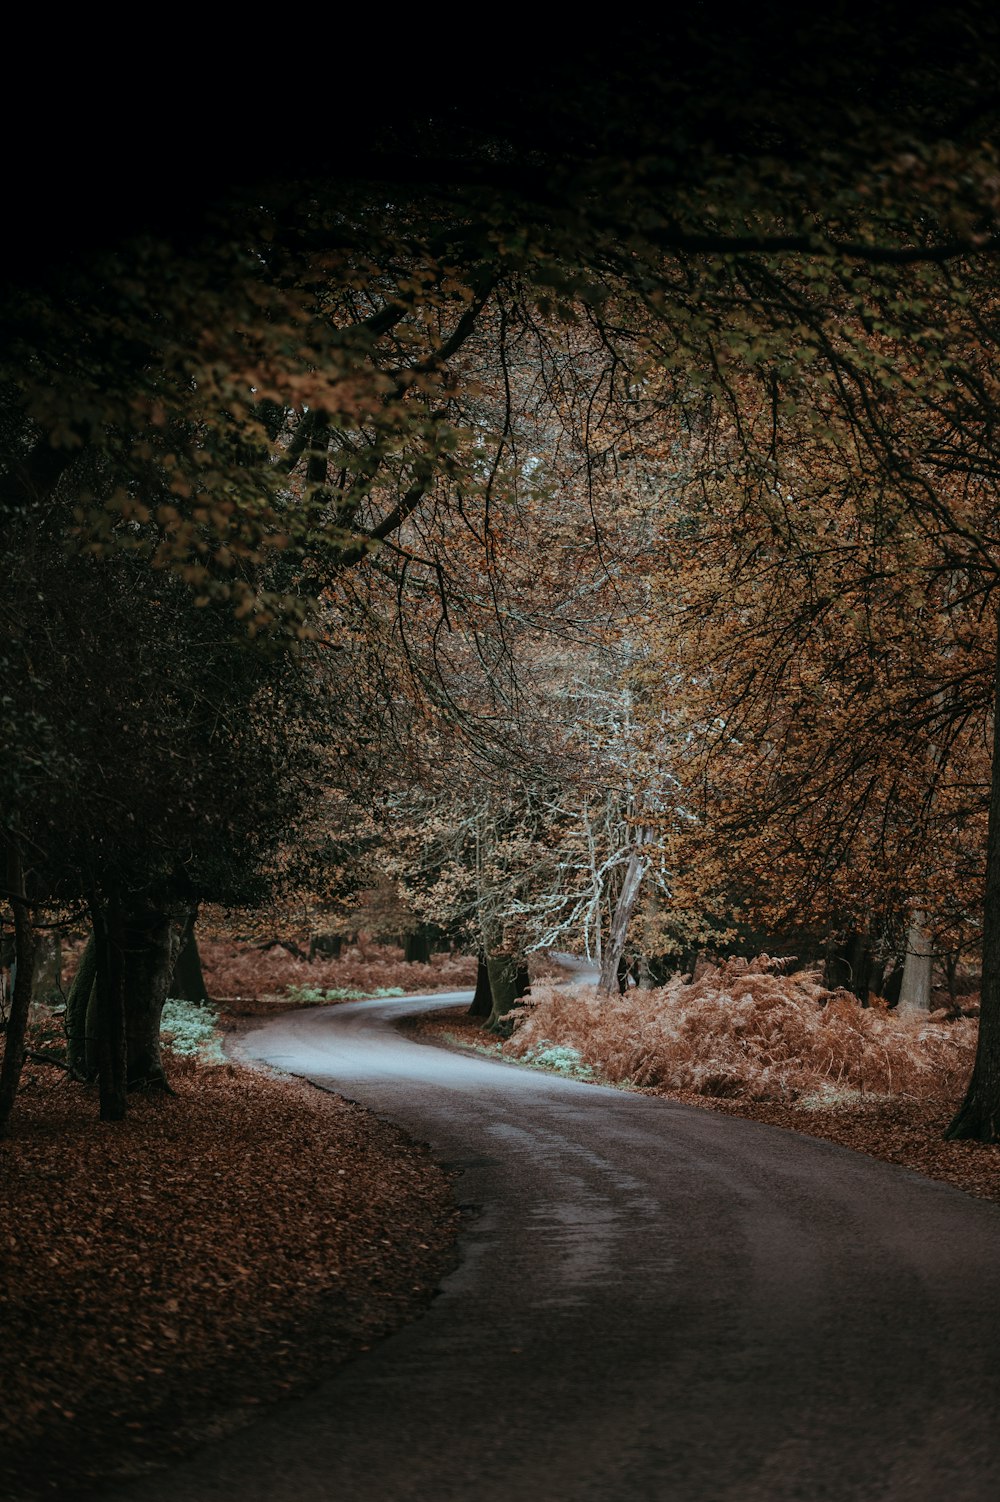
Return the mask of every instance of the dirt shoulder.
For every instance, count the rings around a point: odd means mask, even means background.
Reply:
[[[100,1125],[95,1093],[42,1066],[28,1067],[10,1139],[0,1143],[0,1261],[4,1338],[0,1345],[0,1492],[3,1499],[75,1496],[169,1460],[200,1442],[251,1422],[260,1405],[293,1395],[421,1311],[454,1263],[458,1219],[446,1174],[404,1134],[357,1106],[299,1082],[231,1064],[214,1068],[179,1059],[170,1070],[176,1095],[132,1099],[125,1123]]]
[[[943,1141],[943,1133],[960,1102],[899,1098],[819,1108],[783,1103],[709,1097],[691,1092],[649,1089],[641,1093],[661,1095],[695,1107],[785,1128],[833,1142],[884,1161],[895,1163],[980,1197],[1000,1203],[1000,1145]],[[408,1019],[404,1026],[415,1035],[448,1046],[498,1052],[498,1044],[477,1019],[469,1019],[466,1007],[455,1007]]]

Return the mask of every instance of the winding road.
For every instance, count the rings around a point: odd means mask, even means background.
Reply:
[[[653,1098],[597,1087],[403,1038],[391,1024],[407,1013],[462,1000],[455,995],[359,1003],[297,1013],[252,1030],[241,1051],[336,1090],[404,1126],[459,1172],[458,1197],[468,1208],[459,1264],[428,1313],[344,1368],[311,1395],[268,1411],[254,1427],[112,1495],[161,1502],[521,1502],[996,1502],[1000,1495],[1000,1208],[825,1142]]]

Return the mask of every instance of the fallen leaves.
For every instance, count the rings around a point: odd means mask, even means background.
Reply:
[[[27,1070],[11,1138],[0,1146],[0,1199],[5,1209],[0,1261],[4,1339],[0,1347],[0,1493],[6,1498],[65,1496],[163,1461],[206,1435],[235,1427],[246,1406],[287,1395],[399,1323],[428,1301],[451,1258],[456,1222],[447,1180],[422,1149],[357,1106],[299,1083],[228,1065],[212,1068],[177,1059],[170,1068],[175,1097],[133,1098],[126,1123],[99,1124],[91,1091],[35,1066]]]

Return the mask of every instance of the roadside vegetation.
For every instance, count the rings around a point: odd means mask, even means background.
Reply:
[[[790,1101],[812,1098],[830,1101],[899,1095],[910,1099],[951,1098],[963,1087],[975,1053],[976,1027],[974,1019],[941,1011],[914,1015],[878,1005],[863,1007],[849,991],[826,989],[818,971],[777,974],[766,956],[750,962],[738,958],[719,965],[703,963],[694,978],[679,976],[656,989],[629,988],[615,997],[603,995],[594,987],[537,985],[514,1013],[513,1034],[503,1047],[507,1057],[531,1059],[547,1049],[572,1049],[580,1060],[611,1083],[686,1091],[711,1097]]]
[[[342,954],[335,958],[316,955],[312,960],[296,943],[275,943],[263,950],[259,945],[220,938],[199,941],[199,945],[207,992],[229,1011],[248,1012],[370,996],[466,989],[475,984],[475,959],[447,952],[431,954],[426,962],[406,962],[402,946],[362,941],[345,946]]]

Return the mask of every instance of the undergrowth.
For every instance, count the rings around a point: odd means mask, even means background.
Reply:
[[[954,1096],[967,1079],[975,1048],[977,1023],[968,1019],[946,1022],[942,1013],[913,1018],[875,1007],[863,1008],[849,992],[825,990],[816,972],[776,975],[766,957],[756,961],[735,960],[701,969],[695,979],[678,978],[653,991],[631,990],[621,996],[599,996],[594,986],[535,984],[529,1002],[516,1011],[513,1035],[503,1046],[505,1055],[531,1062],[562,1050],[582,1065],[613,1083],[691,1091],[708,1096],[774,1100],[901,1095],[926,1099]]]
[[[349,987],[322,988],[314,986],[291,985],[286,989],[286,999],[292,1003],[312,1005],[335,1001],[387,998],[402,996],[406,993],[402,987],[378,987],[369,992]]]
[[[222,1046],[222,1037],[218,1029],[218,1014],[213,1007],[168,997],[164,1004],[161,1021],[161,1033],[164,1042],[173,1054],[195,1058],[206,1064],[224,1064],[228,1062]]]
[[[302,1000],[335,999],[464,989],[475,985],[476,959],[450,954],[434,954],[429,963],[405,962],[401,948],[389,945],[358,945],[347,949],[341,957],[306,960],[280,944],[267,949],[231,941],[207,940],[198,943],[209,996],[252,1000],[279,995],[293,995]]]

